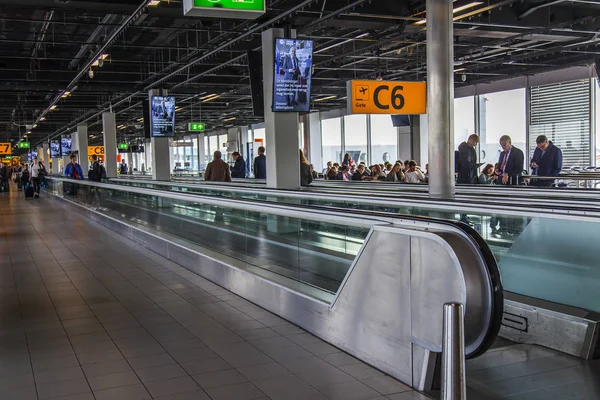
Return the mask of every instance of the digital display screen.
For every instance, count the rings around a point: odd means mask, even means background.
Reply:
[[[61,142],[57,140],[54,140],[50,141],[50,157],[53,158],[60,158],[61,156]]]
[[[61,140],[61,152],[63,157],[70,156],[72,153],[72,139],[69,137],[62,137]]]
[[[171,96],[153,96],[151,103],[151,133],[152,137],[170,137],[174,136],[175,128],[175,98]]]
[[[37,158],[37,152],[31,152],[29,153],[28,154],[28,163],[32,164],[34,159]]]
[[[309,40],[288,39],[278,38],[275,41],[275,67],[273,100],[273,104],[272,108],[274,112],[309,112],[310,106],[310,97],[312,78],[312,65],[313,41]]]

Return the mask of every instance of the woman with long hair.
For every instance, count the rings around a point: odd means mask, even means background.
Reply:
[[[488,164],[482,169],[481,173],[478,178],[478,183],[481,184],[485,184],[489,185],[493,184],[495,179],[496,179],[494,172],[494,165],[490,164]]]
[[[350,172],[352,172],[354,168],[354,161],[350,155],[349,153],[345,153],[344,158],[342,164],[342,166],[346,166]]]
[[[312,176],[310,168],[310,164],[304,155],[303,151],[299,148],[300,162],[300,178],[301,186],[307,186],[311,184],[313,179],[312,180]]]

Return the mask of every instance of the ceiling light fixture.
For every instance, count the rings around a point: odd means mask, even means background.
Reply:
[[[54,105],[50,107],[50,110],[55,110],[58,108],[56,107],[58,106]]]
[[[473,2],[453,9],[453,14],[475,7],[479,5],[483,4],[483,2]],[[426,24],[426,19],[422,19],[422,20],[415,22],[414,25],[422,25]]]
[[[42,117],[41,116],[40,121],[45,121],[46,119],[46,117]]]
[[[334,99],[338,97],[337,95],[331,95],[333,96],[329,96],[322,98],[314,100],[314,102],[318,102],[330,100]]]
[[[61,98],[66,98],[70,96],[71,94],[71,92],[69,91],[65,91],[61,96]]]
[[[101,54],[94,62],[92,65],[92,67],[97,66],[102,67],[102,65],[100,65],[100,61],[102,61],[102,62],[107,58],[109,57],[109,54],[108,54],[104,53],[106,54]]]
[[[215,94],[211,94],[200,98],[199,100],[205,100],[219,95]]]
[[[215,100],[221,97],[220,95],[216,95],[212,97],[210,97],[202,101],[203,102],[207,102]]]
[[[147,5],[150,6],[158,6],[160,4],[161,0],[149,0]]]
[[[237,119],[237,117],[233,117],[223,120],[223,122],[227,122],[232,121]]]

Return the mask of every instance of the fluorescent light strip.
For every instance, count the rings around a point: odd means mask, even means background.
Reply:
[[[453,9],[453,14],[475,7],[479,5],[483,4],[483,2],[473,2],[468,4],[455,8],[457,9]],[[424,19],[414,23],[414,25],[422,25],[426,24],[426,19]]]
[[[314,102],[319,102],[323,101],[330,100],[337,98],[337,95],[333,95],[331,96],[330,96],[314,100]]]

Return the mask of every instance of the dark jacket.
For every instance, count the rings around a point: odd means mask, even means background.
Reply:
[[[508,184],[511,185],[516,185],[521,183],[521,177],[523,172],[524,166],[524,155],[522,151],[516,147],[513,146],[509,152],[509,154],[504,171],[508,175],[509,179]],[[502,166],[507,152],[503,151],[500,155],[498,163],[500,171],[502,172]],[[501,176],[498,180],[499,183],[501,183]]]
[[[313,179],[312,180],[312,175],[310,170],[310,166],[306,164],[302,163],[300,165],[300,178],[301,186],[307,186],[311,184]]]
[[[475,184],[477,181],[477,155],[476,150],[465,142],[464,142],[459,145],[458,149],[457,162],[458,164],[456,169],[458,173],[457,183],[468,184]]]
[[[532,166],[532,175],[545,176],[558,176],[562,169],[562,160],[563,158],[562,151],[550,141],[548,147],[545,152],[544,152],[538,148],[535,149],[531,162],[533,165],[534,161],[538,166],[535,170]],[[534,180],[532,183],[537,186],[550,186],[554,182],[551,180]]]
[[[362,174],[357,170],[356,170],[352,176],[352,181],[361,181],[363,177],[370,176],[366,172]]]
[[[256,179],[266,179],[267,172],[266,169],[266,156],[263,154],[255,158],[254,163],[254,175]]]
[[[246,164],[242,156],[239,156],[235,162],[234,166],[231,170],[231,174],[232,178],[245,178],[246,176]]]
[[[231,175],[229,166],[226,162],[221,159],[215,159],[207,165],[205,172],[205,181],[210,181],[231,182]]]

